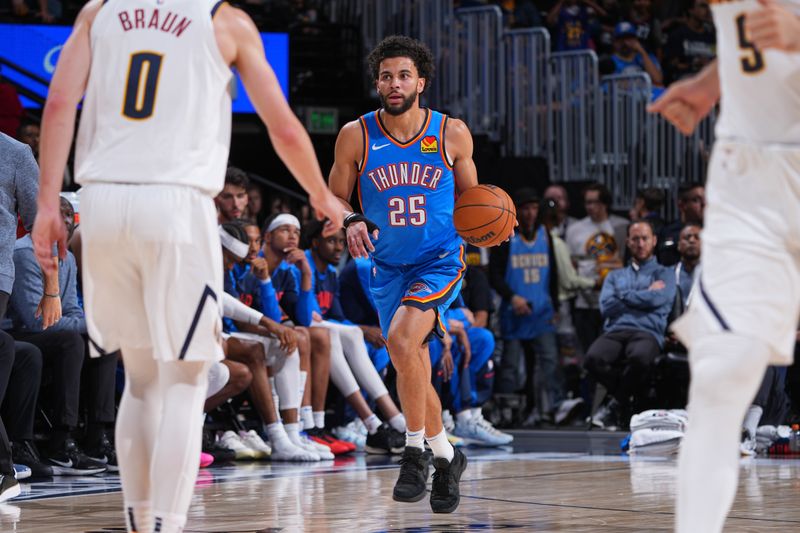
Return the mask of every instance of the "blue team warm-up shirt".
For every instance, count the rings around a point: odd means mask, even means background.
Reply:
[[[534,241],[530,242],[518,234],[511,238],[508,263],[506,270],[505,280],[514,293],[523,297],[532,304],[533,314],[519,316],[515,315],[509,302],[504,301],[501,307],[501,326],[503,337],[507,339],[532,339],[546,332],[554,331],[553,321],[554,309],[549,290],[549,282],[550,274],[548,242],[545,229],[542,225],[538,231]]]
[[[444,134],[447,116],[426,108],[426,121],[419,133],[407,143],[401,143],[385,131],[378,112],[372,112],[360,118],[365,140],[365,154],[359,174],[358,187],[359,198],[366,217],[378,225],[380,232],[375,248],[374,259],[378,265],[399,266],[414,265],[442,254],[457,251],[462,242],[453,225],[453,215],[456,191],[452,168],[445,155]]]

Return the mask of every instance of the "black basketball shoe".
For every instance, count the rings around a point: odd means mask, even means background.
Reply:
[[[431,508],[434,513],[451,513],[458,507],[460,500],[459,482],[462,474],[467,466],[467,458],[458,448],[454,448],[454,456],[451,462],[443,458],[438,458],[434,457],[433,463],[435,470],[433,474],[433,480],[430,501]]]
[[[398,478],[393,490],[393,500],[403,502],[416,502],[421,500],[425,496],[426,490],[427,480],[429,472],[429,453],[417,447],[409,446],[405,449],[399,462],[401,467]]]

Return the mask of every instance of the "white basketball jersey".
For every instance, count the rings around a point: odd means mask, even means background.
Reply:
[[[756,0],[711,0],[717,35],[718,68],[722,90],[721,105],[721,115],[717,123],[717,136],[723,139],[741,140],[758,144],[779,144],[800,146],[800,53],[788,53],[772,50],[761,51],[755,48],[745,32],[745,13],[762,8]],[[785,5],[794,13],[800,15],[800,0],[781,0],[781,4]]]
[[[219,4],[219,0],[108,0],[97,13],[90,30],[92,61],[76,145],[76,180],[82,184],[96,182],[142,184],[170,184],[194,187],[214,196],[222,189],[229,151],[231,124],[230,69],[222,57],[216,41],[211,14]]]

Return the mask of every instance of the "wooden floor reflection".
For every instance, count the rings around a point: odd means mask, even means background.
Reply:
[[[671,531],[676,468],[674,460],[587,456],[578,454],[497,454],[473,456],[462,482],[461,507],[453,515],[433,515],[426,500],[412,504],[401,504],[391,501],[391,490],[397,474],[396,464],[367,464],[363,457],[328,465],[304,466],[255,464],[202,471],[191,509],[187,532],[242,532],[281,531],[348,532],[547,531],[605,532]],[[74,490],[91,491],[95,480],[58,481],[46,488],[40,484],[26,486],[25,501],[12,501],[0,506],[0,531],[31,532],[94,532],[121,531],[124,526],[116,478],[109,478],[97,489],[115,492],[69,496],[58,496]],[[800,460],[765,460],[742,462],[740,489],[725,531],[768,532],[800,531]]]

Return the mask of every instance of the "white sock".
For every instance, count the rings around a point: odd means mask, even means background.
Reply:
[[[284,426],[281,422],[275,422],[270,424],[265,427],[265,431],[267,434],[268,438],[273,445],[280,441],[285,439],[288,440],[288,436],[286,430]]]
[[[155,511],[154,526],[153,532],[154,531],[161,533],[181,533],[186,523],[186,515],[181,515],[163,512]]]
[[[289,423],[283,425],[287,434],[292,441],[295,442],[294,436],[299,436],[300,427],[299,423]]]
[[[314,411],[313,414],[314,423],[315,427],[319,428],[321,429],[325,427],[325,411]]]
[[[300,411],[300,416],[303,423],[303,429],[306,430],[315,428],[316,424],[315,420],[311,406],[301,406]]]
[[[300,373],[299,382],[299,396],[302,403],[302,399],[304,395],[306,383],[307,381],[307,375],[308,373],[306,371],[300,370],[299,375]]]
[[[718,333],[699,339],[691,347],[689,359],[692,379],[690,387],[688,410],[690,423],[681,445],[678,467],[678,489],[676,511],[676,533],[719,533],[735,497],[739,471],[741,428],[745,414],[763,378],[771,350],[764,341],[729,333]]]
[[[399,432],[404,433],[406,430],[406,421],[404,416],[402,413],[398,413],[398,414],[390,418],[388,422],[392,428]]]
[[[128,532],[137,532],[139,533],[153,531],[154,525],[154,519],[151,504],[148,500],[144,502],[125,502],[125,515],[127,528]]]
[[[363,421],[370,435],[375,434],[377,430],[382,424],[381,420],[377,416],[377,415],[373,413],[368,418]]]
[[[443,428],[440,433],[432,437],[425,437],[425,441],[427,442],[431,449],[435,458],[444,458],[451,462],[454,456],[454,449],[448,440],[445,430]]]
[[[744,420],[743,427],[747,432],[751,438],[755,438],[758,425],[763,413],[763,407],[752,404],[749,408]]]
[[[274,407],[277,419],[281,420],[279,401],[279,399],[276,388],[275,379],[273,376],[269,377]]]
[[[468,409],[457,413],[456,418],[457,423],[462,424],[468,424],[472,419],[472,411]]]
[[[417,431],[406,430],[406,447],[415,447],[420,449],[424,449],[424,428]]]

